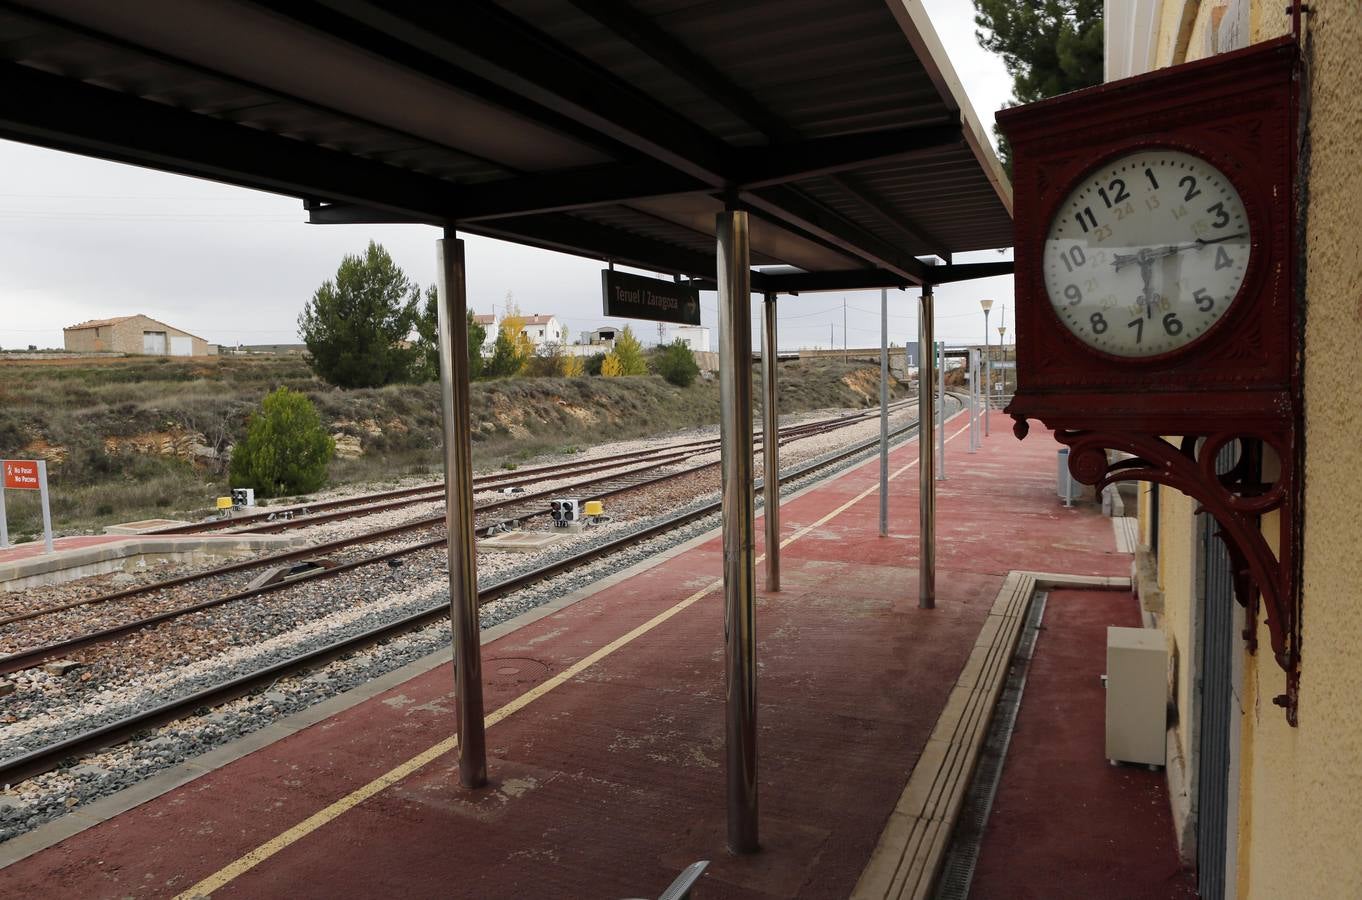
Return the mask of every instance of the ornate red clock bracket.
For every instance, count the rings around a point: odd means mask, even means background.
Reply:
[[[1257,650],[1257,610],[1261,599],[1275,659],[1286,675],[1286,691],[1272,701],[1285,709],[1289,725],[1296,726],[1300,671],[1300,617],[1296,554],[1299,510],[1293,462],[1297,451],[1294,428],[1251,431],[1222,431],[1182,437],[1177,445],[1161,436],[1127,431],[1097,431],[1057,428],[1056,440],[1070,447],[1069,468],[1075,480],[1100,489],[1120,481],[1141,480],[1168,486],[1191,497],[1218,522],[1218,535],[1227,546],[1233,570],[1236,597],[1246,610],[1247,626],[1243,635],[1251,653]],[[1278,514],[1278,549],[1275,553],[1262,528],[1262,516],[1275,510]],[[1019,439],[1029,431],[1025,418],[1018,417],[1013,429]],[[1234,462],[1225,466],[1222,448],[1232,448]],[[1280,471],[1269,481],[1262,474],[1266,468]],[[1127,455],[1110,462],[1108,451]],[[1271,450],[1277,461],[1265,460],[1265,448]]]

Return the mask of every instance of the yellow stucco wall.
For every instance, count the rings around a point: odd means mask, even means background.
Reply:
[[[1195,646],[1192,641],[1191,599],[1193,586],[1195,501],[1180,492],[1166,487],[1159,487],[1158,571],[1160,588],[1164,593],[1164,611],[1161,625],[1166,637],[1173,673],[1173,690],[1180,721],[1176,732],[1184,760],[1189,754],[1188,737],[1184,722],[1191,709],[1192,666],[1195,658]]]
[[[1302,675],[1299,728],[1291,728],[1272,699],[1284,690],[1284,677],[1271,656],[1266,627],[1259,625],[1260,654],[1245,659],[1240,737],[1236,893],[1245,898],[1362,898],[1362,596],[1362,558],[1357,521],[1362,510],[1362,419],[1357,402],[1362,376],[1362,147],[1362,7],[1345,0],[1317,0],[1308,19],[1310,169],[1306,248],[1305,411],[1306,426]],[[1159,572],[1165,607],[1163,626],[1178,657],[1178,709],[1189,710],[1193,544],[1188,538],[1193,525],[1191,501],[1165,488],[1160,497]],[[1284,2],[1256,0],[1250,14],[1252,40],[1260,42],[1290,29]],[[1200,0],[1188,48],[1188,60],[1204,56],[1213,0]],[[1170,12],[1165,3],[1163,26],[1176,24]],[[1275,522],[1265,522],[1265,530],[1275,538]],[[1185,731],[1178,736],[1186,752]]]
[[[1307,207],[1305,373],[1306,426],[1302,672],[1299,728],[1290,728],[1270,699],[1284,688],[1284,679],[1270,657],[1262,654],[1245,674],[1257,690],[1252,715],[1245,717],[1242,735],[1248,767],[1241,773],[1241,802],[1250,810],[1253,839],[1239,850],[1241,897],[1362,898],[1362,601],[1362,564],[1358,551],[1362,485],[1356,474],[1362,461],[1362,419],[1357,410],[1358,385],[1362,378],[1362,252],[1362,171],[1358,138],[1362,131],[1362,11],[1356,2],[1325,0],[1312,3],[1308,39],[1310,164]],[[1261,3],[1259,27],[1266,38],[1287,25],[1278,4]],[[1260,641],[1266,646],[1266,628],[1260,628]]]

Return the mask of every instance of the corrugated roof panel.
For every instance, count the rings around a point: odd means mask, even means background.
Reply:
[[[102,4],[81,0],[32,0],[38,12],[0,11],[0,57],[71,80],[349,155],[434,179],[473,183],[569,169],[609,173],[612,161],[634,165],[645,156],[715,186],[709,194],[651,195],[546,217],[527,211],[483,225],[483,231],[542,245],[571,248],[572,219],[602,225],[578,249],[596,256],[617,231],[686,251],[692,260],[713,258],[713,219],[730,149],[956,121],[962,93],[926,20],[905,0],[472,0],[443,7],[377,2],[279,8],[249,0],[180,0],[170,17],[156,0]],[[754,264],[790,264],[811,270],[855,269],[884,262],[883,248],[920,255],[1010,244],[1010,194],[974,121],[963,131],[970,144],[795,183],[786,195],[803,210],[787,217],[767,208],[753,220]],[[202,170],[140,147],[108,149],[108,133],[51,145],[219,177],[221,158]],[[419,210],[422,221],[442,221],[449,192],[440,194],[434,216],[420,182],[396,180],[372,166],[358,170],[406,196],[400,208],[365,196],[381,209]],[[0,133],[27,140],[50,132],[10,128],[0,119]],[[351,191],[299,190],[299,196],[345,199]],[[481,22],[476,41],[458,26]],[[223,179],[253,185],[249,171]],[[279,175],[261,182],[279,190]]]

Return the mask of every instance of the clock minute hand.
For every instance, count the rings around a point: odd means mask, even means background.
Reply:
[[[1179,245],[1171,245],[1155,250],[1146,248],[1135,254],[1113,254],[1113,267],[1118,271],[1125,266],[1134,263],[1144,263],[1186,251],[1245,237],[1245,231],[1213,239],[1207,239],[1197,238],[1191,243]]]

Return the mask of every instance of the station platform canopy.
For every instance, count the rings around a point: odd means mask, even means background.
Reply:
[[[313,223],[423,222],[713,283],[715,275],[715,214],[727,207],[750,212],[752,291],[778,293],[932,284],[1011,271],[1011,262],[951,265],[952,254],[1012,245],[1011,187],[918,0],[527,0],[250,2],[246,0],[120,0],[0,2],[0,137],[299,197]]]

